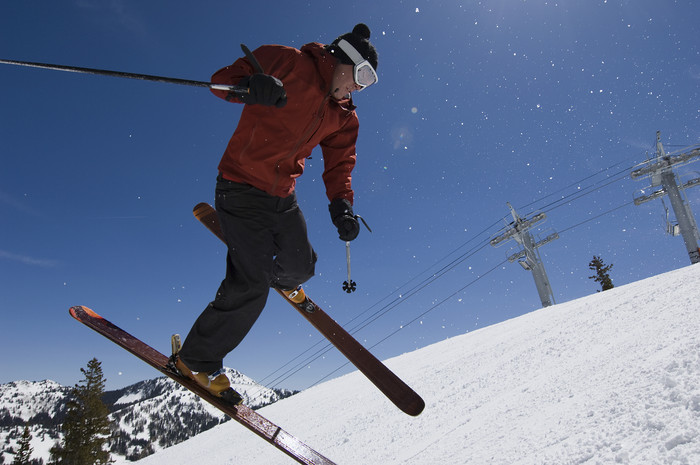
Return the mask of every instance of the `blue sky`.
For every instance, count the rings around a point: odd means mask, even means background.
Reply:
[[[700,42],[696,35],[700,7],[693,1],[548,0],[331,2],[222,2],[143,2],[132,0],[52,2],[31,0],[0,2],[0,58],[53,63],[203,80],[241,55],[239,44],[277,43],[299,47],[312,40],[327,43],[362,21],[369,25],[379,54],[380,83],[355,96],[361,126],[354,182],[357,212],[373,227],[352,243],[352,269],[358,292],[346,295],[340,287],[346,278],[345,249],[330,222],[322,180],[322,155],[315,151],[297,191],[319,259],[316,276],[305,286],[311,296],[350,330],[382,359],[540,308],[531,274],[505,260],[515,243],[496,249],[487,244],[510,219],[508,201],[525,217],[542,210],[548,220],[533,232],[543,237],[556,230],[562,237],[540,249],[557,303],[596,292],[587,264],[595,254],[614,265],[611,275],[616,286],[690,264],[681,239],[664,235],[664,209],[659,199],[635,208],[631,198],[649,183],[629,179],[630,169],[653,153],[657,129],[668,152],[700,143]],[[168,351],[171,332],[186,334],[195,318],[212,298],[224,273],[224,248],[190,214],[197,201],[212,202],[216,167],[242,109],[214,97],[206,90],[175,85],[0,65],[0,283],[0,381],[49,379],[73,385],[90,357],[101,360],[110,389],[158,375],[155,371],[68,317],[69,306],[85,304],[162,351]],[[265,312],[243,344],[224,361],[265,384],[301,389],[330,374],[349,370],[334,349],[305,362],[323,346],[315,330],[276,295],[271,295]],[[699,216],[700,188],[687,191],[694,213]],[[696,162],[681,169],[692,178],[700,168]],[[300,369],[285,364],[303,352]],[[276,376],[291,369],[293,376]]]

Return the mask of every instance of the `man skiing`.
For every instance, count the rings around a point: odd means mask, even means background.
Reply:
[[[359,125],[351,94],[377,82],[377,52],[369,41],[370,31],[365,24],[357,24],[350,33],[343,34],[329,45],[310,43],[299,49],[277,45],[264,45],[253,52],[255,63],[247,58],[241,58],[212,75],[212,83],[243,86],[250,90],[244,95],[212,90],[215,95],[228,101],[245,104],[237,127],[225,151],[218,168],[215,204],[228,248],[226,275],[214,299],[196,320],[177,356],[176,366],[184,375],[193,379],[214,394],[241,402],[222,370],[222,359],[242,341],[264,308],[270,287],[282,290],[291,300],[304,306],[307,300],[301,285],[314,275],[316,255],[308,239],[305,220],[297,204],[295,193],[295,181],[303,172],[305,160],[316,146],[321,146],[324,160],[323,178],[326,188],[331,219],[343,241],[356,239],[360,228],[352,209],[353,199],[351,175],[356,159],[355,147]]]

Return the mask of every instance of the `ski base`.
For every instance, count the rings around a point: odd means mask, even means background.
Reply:
[[[243,405],[232,405],[222,398],[210,393],[196,382],[173,371],[168,366],[169,358],[102,317],[92,310],[83,306],[70,307],[70,313],[72,317],[89,327],[134,355],[205,400],[301,464],[312,465],[335,465],[335,463],[251,409]]]

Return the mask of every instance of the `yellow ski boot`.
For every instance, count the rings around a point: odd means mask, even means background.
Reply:
[[[293,302],[299,307],[308,313],[313,313],[315,310],[315,306],[307,297],[301,285],[300,285],[295,289],[282,291],[289,300]]]
[[[238,392],[231,388],[229,380],[225,373],[223,368],[210,373],[200,372],[192,372],[185,364],[178,355],[181,346],[179,334],[174,334],[171,339],[173,354],[171,358],[171,363],[181,375],[194,381],[205,389],[210,393],[225,400],[234,405],[240,405],[244,399]]]

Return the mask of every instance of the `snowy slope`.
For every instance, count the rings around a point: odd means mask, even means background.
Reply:
[[[696,265],[536,312],[436,344],[386,362],[426,399],[426,411],[418,418],[409,417],[397,410],[357,372],[328,382],[262,409],[261,413],[339,464],[529,464],[700,464],[700,266]],[[146,465],[167,463],[173,465],[203,462],[225,464],[285,464],[294,462],[239,425],[231,421],[137,463]]]

